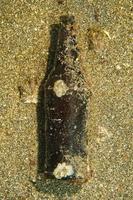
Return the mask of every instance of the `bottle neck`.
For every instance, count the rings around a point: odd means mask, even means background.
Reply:
[[[78,50],[77,46],[76,37],[74,30],[74,18],[72,17],[66,17],[64,20],[64,17],[60,24],[60,27],[58,35],[57,48],[57,63],[60,63],[61,66],[64,62],[64,65],[60,67],[65,67],[71,65],[73,65],[73,61],[74,63],[78,56]]]

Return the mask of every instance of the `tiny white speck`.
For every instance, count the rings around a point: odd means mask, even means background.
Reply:
[[[121,70],[121,66],[120,65],[116,65],[116,69],[119,70]]]
[[[78,127],[75,125],[74,128],[75,129]]]

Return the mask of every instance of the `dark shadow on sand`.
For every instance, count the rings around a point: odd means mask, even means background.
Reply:
[[[45,76],[40,85],[38,95],[37,113],[37,119],[38,127],[37,125],[38,143],[38,160],[37,173],[43,173],[44,171],[45,157],[45,139],[44,135],[45,129],[45,116],[44,99],[45,95],[44,90],[44,85],[51,70],[53,66],[55,57],[56,48],[57,42],[57,38],[59,29],[59,25],[57,24],[53,24],[55,25],[51,25],[51,32],[50,30],[51,41],[49,49],[49,54],[47,64],[46,73],[45,71]]]

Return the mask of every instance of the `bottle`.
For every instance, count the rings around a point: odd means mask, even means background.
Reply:
[[[88,104],[89,94],[84,76],[81,71],[78,57],[79,53],[77,46],[76,37],[75,33],[74,26],[75,21],[73,16],[62,16],[60,20],[56,50],[54,62],[44,84],[44,90],[45,98],[44,96],[45,118],[45,173],[45,177],[50,178],[63,179],[65,180],[86,179],[88,173],[87,152],[87,128],[86,124],[88,111]]]

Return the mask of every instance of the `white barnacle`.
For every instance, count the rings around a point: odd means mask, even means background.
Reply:
[[[55,177],[55,178],[60,179],[72,176],[74,174],[74,170],[72,165],[67,164],[64,162],[62,163],[58,163],[57,167],[55,168],[53,174]]]
[[[61,97],[64,95],[65,95],[69,88],[67,86],[64,81],[60,79],[61,80],[57,80],[54,84],[53,91],[55,92],[56,96]]]

